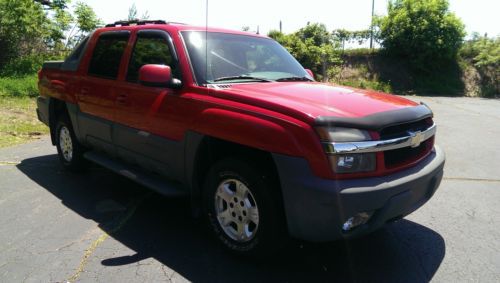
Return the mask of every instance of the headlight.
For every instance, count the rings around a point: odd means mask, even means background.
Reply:
[[[376,168],[376,153],[358,153],[356,154],[331,154],[328,156],[332,169],[336,173],[353,173],[374,171]],[[335,143],[366,141],[371,140],[371,137],[367,131],[352,128],[334,127],[318,127],[316,129],[322,141],[330,146],[335,147]]]
[[[359,154],[333,155],[328,155],[333,171],[336,173],[350,173],[365,172],[374,171],[376,168],[376,158],[375,153],[361,153]]]
[[[350,128],[336,127],[317,127],[317,131],[322,141],[337,142],[343,142],[366,141],[371,139],[371,138],[368,132],[362,130]]]

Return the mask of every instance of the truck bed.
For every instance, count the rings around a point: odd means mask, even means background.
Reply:
[[[62,65],[63,65],[64,61],[60,60],[62,61],[48,61],[44,62],[42,68],[45,69],[61,69]]]

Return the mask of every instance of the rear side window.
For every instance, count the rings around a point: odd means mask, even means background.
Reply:
[[[83,55],[90,37],[88,36],[87,36],[79,43],[77,45],[69,56],[67,57],[62,66],[62,70],[66,70],[75,71],[77,70],[80,63],[80,61]]]
[[[138,82],[139,69],[144,65],[149,64],[167,65],[171,67],[173,76],[174,77],[178,78],[178,70],[176,61],[173,56],[168,43],[167,35],[161,32],[146,32],[142,33],[138,33],[138,37],[133,50],[129,65],[126,80],[132,82]]]
[[[116,79],[118,74],[120,63],[129,38],[129,33],[121,32],[119,33],[110,33],[101,35],[98,40],[94,49],[89,68],[88,73],[90,75],[108,79]]]

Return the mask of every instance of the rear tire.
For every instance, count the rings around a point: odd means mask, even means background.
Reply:
[[[56,145],[59,159],[64,168],[68,170],[73,172],[77,172],[81,171],[86,168],[87,163],[85,159],[83,158],[84,148],[77,140],[72,126],[70,120],[68,116],[64,115],[59,120],[56,125]]]
[[[268,176],[249,163],[233,158],[228,158],[215,163],[210,169],[205,181],[203,203],[203,213],[208,223],[209,228],[222,245],[230,251],[241,255],[262,256],[271,254],[283,247],[286,242],[286,226],[277,183],[272,176]]]

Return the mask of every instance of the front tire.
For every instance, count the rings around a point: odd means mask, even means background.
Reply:
[[[56,128],[56,145],[58,154],[60,161],[64,168],[74,172],[82,171],[85,168],[86,162],[83,157],[84,148],[77,140],[73,130],[72,126],[68,117],[64,115],[58,122]]]
[[[232,252],[243,255],[254,255],[259,256],[271,254],[281,248],[286,241],[285,224],[277,183],[272,176],[268,176],[250,164],[237,159],[229,158],[218,162],[212,166],[206,179],[204,189],[203,211],[210,229],[222,245]]]

